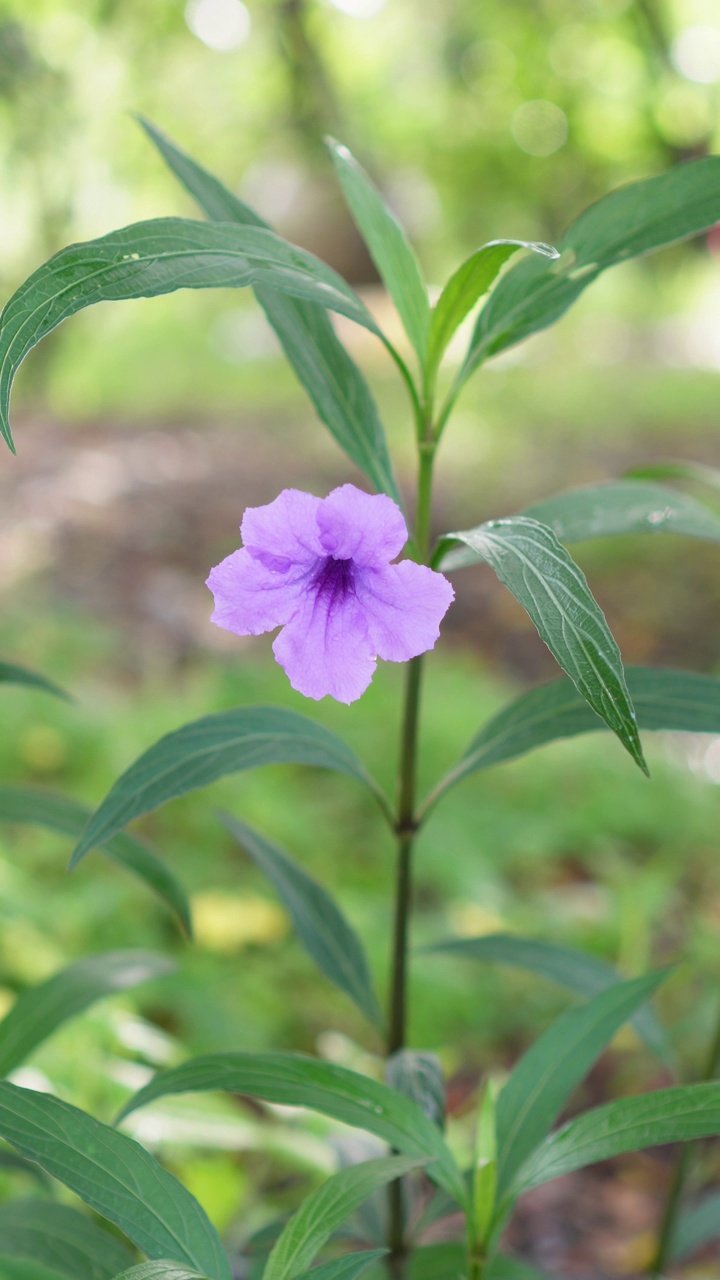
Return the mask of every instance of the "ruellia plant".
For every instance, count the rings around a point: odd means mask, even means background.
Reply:
[[[242,635],[279,630],[272,648],[294,687],[308,698],[358,699],[371,680],[378,659],[406,663],[396,794],[387,795],[352,748],[309,716],[275,706],[240,706],[187,723],[152,746],[118,780],[92,816],[70,800],[15,787],[0,790],[0,820],[51,825],[79,837],[72,866],[98,845],[141,877],[190,926],[183,888],[151,850],[124,830],[135,819],[230,772],[283,763],[338,771],[364,790],[396,844],[396,889],[388,914],[392,959],[388,993],[378,994],[361,939],[331,896],[289,854],[234,814],[221,816],[226,828],[271,881],[309,955],[366,1017],[370,1049],[385,1048],[385,1079],[291,1052],[225,1052],[198,1057],[158,1074],[126,1103],[123,1116],[172,1093],[226,1091],[313,1110],[371,1133],[387,1151],[330,1176],[270,1239],[256,1274],[266,1280],[350,1280],[362,1271],[399,1280],[531,1280],[540,1273],[503,1251],[503,1232],[520,1195],[552,1178],[620,1153],[720,1134],[719,1040],[711,1055],[706,1080],[619,1099],[554,1128],[571,1093],[621,1026],[630,1019],[651,1054],[675,1071],[673,1048],[649,1001],[668,971],[623,980],[611,966],[579,951],[514,934],[439,940],[432,949],[539,971],[581,997],[520,1059],[501,1086],[487,1085],[478,1111],[474,1157],[464,1161],[445,1137],[443,1072],[430,1048],[407,1043],[407,1000],[414,850],[419,830],[458,781],[561,738],[609,728],[641,772],[647,773],[640,732],[665,729],[720,733],[720,681],[686,671],[623,667],[617,644],[567,544],[609,535],[672,533],[720,542],[720,519],[700,501],[659,481],[687,474],[674,463],[661,475],[630,476],[542,499],[520,512],[431,538],[434,461],[463,385],[489,358],[554,323],[599,274],[615,264],[699,233],[720,218],[720,157],[703,158],[610,193],[576,218],[557,247],[500,239],[479,248],[450,276],[434,307],[404,231],[348,148],[330,140],[329,152],[347,203],[403,323],[411,357],[391,343],[360,297],[324,262],[277,236],[262,218],[146,120],[145,131],[209,220],[166,218],[139,223],[60,251],[32,275],[6,304],[0,328],[0,430],[13,449],[8,410],[12,379],[25,354],[61,321],[97,301],[151,296],[184,288],[251,287],[324,424],[367,481],[370,492],[348,482],[324,497],[285,487],[271,503],[243,513],[241,547],[210,572],[216,624]],[[5,1081],[0,1084],[0,1134],[17,1159],[39,1165],[122,1233],[127,1243],[61,1202],[40,1198],[0,1210],[0,1260],[4,1274],[32,1279],[231,1280],[235,1266],[197,1200],[135,1140],[63,1101]],[[467,567],[485,563],[524,608],[565,674],[524,694],[487,720],[451,770],[421,796],[416,781],[423,663]],[[88,958],[20,999],[0,1028],[0,1064],[6,1073],[63,1019],[105,991],[155,973],[161,960],[123,955]],[[406,388],[417,452],[417,486],[409,514],[403,506],[380,414],[367,381],[337,336],[328,313],[335,311],[369,330],[384,345]],[[683,1209],[684,1163],[679,1172],[651,1270],[657,1275],[717,1230],[717,1198]],[[450,342],[481,300],[462,364],[452,377],[442,362]],[[379,1203],[375,1232],[353,1216],[370,1196]],[[464,1233],[447,1228],[427,1244],[428,1228],[463,1219]],[[6,665],[3,679],[42,680]]]

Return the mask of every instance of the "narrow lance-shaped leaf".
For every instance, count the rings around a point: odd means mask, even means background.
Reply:
[[[302,1273],[296,1280],[354,1280],[371,1264],[378,1261],[386,1254],[387,1250],[363,1250],[363,1251],[345,1255],[331,1262]]]
[[[625,680],[620,652],[601,610],[591,593],[583,573],[549,528],[523,516],[485,523],[472,530],[453,533],[446,536],[467,545],[480,561],[486,561],[529,614],[540,635],[585,700],[615,733],[638,765],[647,773],[632,703]]]
[[[559,256],[557,250],[543,243],[517,240],[498,240],[487,243],[467,258],[448,280],[432,312],[428,342],[427,367],[429,380],[433,378],[445,350],[459,326],[481,297],[491,286],[505,263],[521,248],[531,250],[553,260]]]
[[[376,487],[400,502],[384,433],[376,403],[364,377],[338,338],[325,308],[265,286],[256,286],[254,292],[298,377],[312,399],[319,416],[348,455],[368,476]],[[140,122],[174,174],[212,220],[271,229],[260,216],[147,120],[140,118]]]
[[[702,463],[679,460],[669,460],[637,466],[628,470],[626,474],[631,478],[656,480],[674,479],[687,480],[705,486],[715,491],[720,491],[720,469],[712,467]]]
[[[533,1154],[520,1172],[513,1189],[515,1195],[559,1176],[621,1154],[667,1143],[687,1141],[720,1134],[720,1081],[658,1090],[648,1094],[621,1099],[589,1111],[571,1121],[549,1137]]]
[[[24,787],[0,787],[0,822],[35,825],[61,832],[77,839],[85,829],[92,812],[89,808],[68,797]],[[181,884],[167,864],[148,846],[127,833],[121,832],[102,845],[102,852],[140,878],[175,914],[181,926],[189,936],[192,932],[189,901]]]
[[[546,1273],[541,1271],[525,1262],[510,1256],[497,1253],[488,1264],[486,1271],[486,1280],[548,1280]]]
[[[467,1267],[467,1252],[465,1246],[458,1242],[444,1242],[417,1247],[411,1251],[408,1266],[409,1280],[459,1280],[465,1276]]]
[[[639,533],[671,533],[720,542],[720,517],[693,498],[667,486],[632,480],[621,480],[567,491],[531,505],[522,514],[548,525],[561,542],[575,542],[603,536]]]
[[[571,225],[559,245],[560,259],[552,264],[532,256],[510,269],[498,284],[479,315],[459,382],[463,382],[482,361],[556,321],[601,272],[621,261],[650,252],[693,235],[709,227],[720,219],[720,157],[711,156],[677,166],[664,174],[620,187],[585,210]]]
[[[620,973],[610,964],[598,957],[576,948],[506,933],[485,935],[473,938],[453,938],[422,948],[425,953],[443,953],[493,963],[504,964],[525,970],[535,975],[539,974],[569,990],[584,996],[592,996],[622,981]],[[631,1017],[632,1024],[649,1049],[660,1057],[666,1065],[673,1066],[673,1055],[663,1028],[651,1007],[645,1004]]]
[[[673,1261],[685,1258],[720,1236],[720,1191],[711,1191],[696,1203],[687,1207],[678,1219],[671,1244],[671,1257]]]
[[[143,1148],[133,1140],[55,1097],[0,1082],[0,1136],[27,1158],[33,1160],[80,1197],[90,1207],[115,1224],[150,1258],[173,1256],[213,1280],[231,1280],[230,1266],[215,1230],[194,1197]]]
[[[328,1179],[304,1203],[288,1222],[271,1252],[263,1274],[263,1280],[293,1280],[310,1266],[317,1254],[333,1233],[359,1205],[379,1188],[424,1163],[416,1158],[394,1157],[367,1161],[342,1170]]]
[[[87,1215],[69,1206],[59,1204],[44,1198],[14,1200],[0,1206],[0,1249],[5,1254],[34,1260],[50,1267],[73,1280],[112,1280],[116,1273],[132,1264],[134,1256],[117,1238],[99,1226]]]
[[[422,806],[426,814],[450,788],[469,774],[509,761],[549,742],[607,728],[606,724],[592,709],[568,679],[563,678],[530,690],[503,708],[487,721],[458,762],[438,784]],[[640,730],[653,731],[671,730],[698,733],[720,733],[720,679],[682,670],[644,667],[626,667],[625,676]]]
[[[127,950],[108,952],[86,957],[45,981],[23,992],[0,1024],[0,1075],[5,1076],[19,1065],[64,1022],[78,1014],[100,998],[122,991],[173,971],[175,966],[171,960],[151,952]]]
[[[274,885],[306,950],[329,979],[346,992],[376,1028],[382,1030],[384,1019],[374,991],[367,959],[360,940],[328,892],[302,869],[280,848],[231,815],[221,814],[222,822]]]
[[[408,1261],[408,1280],[465,1280],[467,1272],[467,1252],[465,1246],[457,1241],[414,1247]],[[546,1275],[524,1262],[506,1255],[497,1254],[487,1262],[484,1271],[485,1280],[547,1280]],[[373,1271],[371,1280],[384,1280],[379,1268]]]
[[[461,1204],[466,1202],[466,1189],[461,1173],[439,1130],[412,1100],[371,1078],[327,1062],[292,1053],[218,1053],[195,1058],[180,1067],[161,1072],[132,1098],[122,1111],[120,1118],[168,1094],[203,1091],[227,1091],[246,1094],[272,1102],[306,1107],[377,1135],[402,1154],[429,1158],[428,1175]]]
[[[168,1260],[163,1259],[136,1265],[117,1276],[114,1280],[206,1280],[206,1277],[201,1276],[195,1271],[191,1271],[181,1264]]]
[[[355,753],[336,735],[303,715],[273,706],[254,706],[213,714],[187,724],[165,736],[141,756],[116,782],[92,818],[72,857],[72,867],[96,844],[104,843],[135,818],[158,807],[169,800],[210,783],[230,773],[274,763],[292,763],[331,769],[347,774],[366,784],[388,812],[387,802]]]
[[[500,1094],[497,1106],[498,1175],[498,1196],[502,1197],[522,1165],[546,1135],[571,1094],[617,1031],[668,975],[663,971],[613,985],[588,1002],[565,1013],[536,1041],[515,1066]]]
[[[48,1267],[44,1264],[34,1260],[7,1255],[0,1252],[0,1280],[65,1280],[64,1273]]]
[[[407,334],[422,364],[424,360],[430,317],[429,300],[418,262],[401,226],[366,173],[345,145],[328,138],[328,147],[351,213],[366,243],[375,264],[396,306]]]
[[[360,299],[338,274],[318,259],[263,228],[238,226],[234,223],[210,223],[166,217],[134,224],[94,240],[66,247],[35,271],[10,298],[0,317],[0,429],[12,449],[13,445],[8,416],[10,392],[14,375],[26,354],[61,321],[96,302],[156,296],[183,288],[241,287],[262,284],[335,310],[381,336],[378,327]]]
[[[46,677],[23,666],[8,662],[0,661],[0,683],[23,685],[42,690],[62,699],[72,701],[71,696],[58,685]]]

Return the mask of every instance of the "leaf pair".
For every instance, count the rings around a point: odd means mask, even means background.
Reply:
[[[352,289],[321,261],[274,236],[260,217],[148,122],[142,123],[172,170],[200,204],[214,225],[173,218],[141,223],[61,251],[23,284],[4,309],[0,337],[0,430],[13,448],[8,416],[9,394],[15,371],[30,348],[66,317],[99,300],[150,296],[184,287],[253,286],[320,416],[352,458],[381,489],[397,496],[381,422],[368,387],[318,309],[336,310],[379,335],[400,366],[419,410],[414,384],[403,363]],[[362,169],[344,146],[331,142],[331,154],[350,208],[396,305],[430,388],[446,343],[516,247],[537,251],[506,273],[479,314],[466,359],[457,381],[458,387],[484,359],[555,321],[599,273],[618,262],[700,232],[720,219],[719,158],[710,157],[677,167],[666,174],[618,189],[581,214],[564,236],[558,262],[547,261],[556,252],[539,243],[495,241],[474,253],[450,279],[433,314],[416,258],[403,231]]]
[[[122,1245],[75,1211],[37,1201],[0,1211],[3,1245],[0,1251],[0,1275],[4,1264],[2,1248],[8,1256],[18,1254],[50,1269],[54,1275],[70,1274],[74,1280],[109,1280],[119,1267],[125,1280],[231,1280],[230,1264],[216,1233],[198,1202],[140,1144],[58,1099],[0,1081],[0,1135],[24,1158],[35,1161],[125,1234],[152,1261],[127,1269],[130,1258]],[[406,1099],[371,1081],[372,1106],[385,1112],[384,1124],[411,1154],[374,1160],[343,1170],[326,1181],[288,1222],[272,1251],[265,1272],[267,1280],[299,1280],[330,1236],[363,1201],[381,1186],[433,1158],[462,1187],[458,1172],[435,1127]],[[383,1251],[370,1251],[338,1260],[316,1274],[328,1280],[351,1280]],[[343,1098],[344,1075],[335,1068],[336,1102],[349,1113],[367,1106],[361,1078],[346,1072],[354,1097]],[[433,1148],[430,1157],[421,1147]],[[18,1269],[12,1261],[10,1275]]]
[[[381,277],[396,307],[406,333],[415,351],[422,372],[425,394],[431,394],[442,357],[457,329],[481,297],[491,287],[502,267],[512,255],[522,247],[552,258],[559,256],[554,249],[544,244],[515,240],[493,241],[474,252],[453,274],[445,286],[434,308],[430,307],[427,290],[417,258],[401,226],[366,173],[344,145],[329,138],[328,145],[347,203]]]

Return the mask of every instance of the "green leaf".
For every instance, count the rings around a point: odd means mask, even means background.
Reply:
[[[214,1228],[195,1198],[143,1148],[133,1140],[54,1097],[0,1082],[0,1135],[22,1155],[34,1161],[78,1195],[85,1203],[117,1226],[151,1259],[173,1255],[212,1280],[232,1280],[229,1264]]]
[[[294,763],[337,770],[363,781],[379,800],[382,794],[354,752],[339,738],[321,725],[298,713],[271,706],[253,706],[212,714],[187,724],[163,737],[139,758],[114,785],[92,818],[71,859],[71,868],[94,846],[105,842],[135,818],[156,808],[171,799],[208,784],[230,773],[274,763]]]
[[[382,1250],[366,1250],[346,1255],[331,1262],[302,1273],[296,1280],[354,1280],[367,1266],[385,1256],[388,1251]]]
[[[498,1176],[498,1196],[502,1197],[527,1159],[546,1135],[573,1091],[621,1026],[637,1010],[668,975],[666,970],[614,985],[594,996],[590,1001],[563,1014],[531,1047],[517,1063],[500,1093],[497,1106]]]
[[[448,790],[467,775],[511,760],[549,742],[607,728],[568,679],[562,678],[528,691],[503,708],[487,721],[456,765],[440,782],[425,802],[424,813]],[[640,729],[651,731],[673,730],[700,733],[720,733],[720,679],[682,670],[644,667],[627,667],[624,672]]]
[[[444,1077],[439,1060],[434,1053],[407,1049],[402,1049],[387,1058],[385,1064],[385,1078],[390,1087],[409,1097],[419,1106],[426,1116],[442,1130],[444,1127],[446,1098]]]
[[[691,481],[716,491],[720,490],[720,469],[699,463],[679,460],[670,460],[661,462],[646,464],[628,469],[626,476],[639,479],[678,479]]]
[[[342,1067],[298,1054],[286,1053],[218,1053],[195,1058],[180,1067],[161,1072],[132,1098],[122,1111],[120,1118],[162,1096],[191,1091],[228,1091],[260,1098],[270,1102],[306,1107],[377,1135],[403,1154],[431,1159],[427,1174],[461,1204],[466,1202],[466,1190],[463,1178],[440,1132],[413,1101],[378,1081]]]
[[[534,1153],[520,1172],[513,1190],[515,1195],[557,1177],[617,1155],[657,1145],[714,1136],[720,1133],[720,1081],[669,1088],[620,1100],[594,1109],[569,1122],[548,1138]]]
[[[502,277],[479,316],[459,381],[463,382],[482,361],[555,322],[601,272],[621,261],[650,252],[703,231],[720,219],[720,158],[712,156],[677,166],[664,174],[620,187],[585,210],[570,226],[559,246],[560,258],[552,264],[533,256],[515,265]]]
[[[0,1075],[5,1076],[26,1060],[33,1050],[65,1022],[102,997],[122,991],[153,978],[172,972],[176,966],[171,960],[151,952],[138,950],[121,950],[89,956],[63,970],[46,981],[23,992],[0,1024]]]
[[[38,1197],[31,1199],[14,1200],[0,1206],[0,1238],[3,1253],[39,1262],[74,1280],[112,1280],[118,1271],[129,1266],[133,1262],[132,1254],[118,1239],[101,1228],[88,1216],[71,1207]]]
[[[448,280],[432,312],[428,342],[427,366],[430,378],[434,376],[445,350],[459,326],[483,294],[489,289],[507,260],[520,249],[528,249],[552,259],[559,257],[557,250],[543,243],[517,240],[495,240],[484,245],[467,258]]]
[[[382,1031],[384,1019],[374,991],[368,963],[360,939],[330,895],[322,886],[292,861],[286,853],[233,816],[223,813],[221,819],[226,827],[274,885],[305,948],[327,978],[346,992],[375,1027]]]
[[[55,683],[42,675],[22,666],[12,663],[0,661],[0,683],[6,683],[24,685],[42,690],[67,701],[72,701],[71,696]]]
[[[77,838],[82,834],[93,812],[89,808],[68,797],[25,787],[0,787],[0,822],[37,825]],[[182,885],[164,861],[148,846],[126,833],[121,833],[102,844],[102,851],[115,862],[123,866],[141,879],[176,915],[181,926],[189,936],[192,932],[190,906]]]
[[[459,1242],[444,1242],[414,1248],[408,1262],[408,1280],[464,1280],[467,1274],[467,1253],[464,1245]],[[527,1264],[505,1255],[497,1254],[484,1266],[483,1275],[486,1280],[547,1280],[545,1275]],[[371,1279],[375,1280],[375,1270]],[[378,1280],[380,1280],[380,1273],[378,1268]]]
[[[640,533],[672,533],[720,542],[720,518],[693,498],[667,486],[631,480],[621,480],[571,490],[531,505],[522,514],[549,526],[561,542],[573,542],[610,535]]]
[[[347,454],[368,476],[375,486],[400,502],[386,440],[376,403],[364,377],[339,340],[325,308],[290,296],[268,286],[256,286],[254,292],[298,377],[308,392],[321,419]],[[140,122],[174,174],[195,199],[210,219],[272,229],[254,211],[148,121],[140,117]]]
[[[272,230],[268,223],[217,178],[172,141],[167,134],[142,115],[137,115],[136,119],[162,156],[171,171],[204,211],[209,219],[216,222],[236,222],[243,225]]]
[[[344,145],[329,138],[327,144],[349,208],[369,250],[376,267],[394,302],[406,332],[422,364],[424,360],[430,320],[430,309],[427,292],[416,256],[401,226],[366,173]]]
[[[579,949],[511,934],[489,934],[480,937],[452,939],[423,948],[424,952],[448,953],[493,963],[507,964],[544,977],[572,991],[585,996],[592,996],[622,981],[621,976],[615,968],[605,961]],[[633,1025],[650,1050],[656,1054],[668,1065],[674,1060],[663,1029],[650,1006],[643,1006],[631,1019]]]
[[[42,1264],[35,1261],[0,1254],[0,1280],[65,1280],[64,1274],[49,1268]]]
[[[488,1264],[485,1275],[487,1280],[548,1280],[545,1273],[521,1260],[498,1253]]]
[[[625,680],[620,652],[600,608],[591,593],[584,575],[549,528],[523,516],[488,522],[470,530],[448,534],[448,539],[458,540],[469,547],[479,561],[486,561],[529,614],[542,638],[583,697],[619,738],[637,764],[647,772],[640,742],[635,714]]]
[[[49,1190],[52,1186],[51,1181],[44,1172],[34,1163],[26,1160],[14,1152],[4,1148],[0,1148],[0,1168],[14,1172],[26,1174],[35,1181],[45,1190]]]
[[[184,288],[242,287],[261,284],[338,311],[380,336],[378,327],[363,303],[339,275],[315,257],[263,228],[239,226],[235,223],[208,223],[185,219],[165,218],[137,223],[94,240],[64,248],[30,276],[11,297],[0,316],[0,429],[12,449],[13,445],[8,416],[10,392],[14,375],[26,354],[61,321],[88,306],[101,301],[155,296]]]
[[[378,1189],[424,1163],[416,1158],[395,1157],[370,1160],[344,1169],[326,1180],[303,1204],[287,1223],[271,1253],[263,1274],[263,1280],[293,1280],[308,1268],[331,1235],[353,1212],[366,1199]]]
[[[190,1271],[183,1265],[170,1260],[163,1259],[136,1265],[117,1276],[114,1280],[207,1280],[195,1271]]]
[[[671,1246],[671,1261],[679,1260],[688,1256],[720,1236],[720,1191],[712,1191],[694,1204],[686,1208],[678,1219]]]
[[[256,295],[298,378],[307,390],[320,418],[352,461],[362,469],[376,487],[388,494],[402,507],[402,502],[393,473],[388,446],[376,402],[364,377],[338,338],[326,311],[315,305],[283,294],[273,288],[256,289]]]
[[[465,1275],[467,1266],[467,1255],[464,1245],[458,1242],[445,1242],[417,1247],[411,1251],[408,1268],[409,1280],[458,1280]]]

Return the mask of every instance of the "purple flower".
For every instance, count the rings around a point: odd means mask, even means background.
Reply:
[[[295,690],[317,700],[328,694],[345,704],[355,700],[367,689],[375,670],[377,657],[402,663],[433,647],[439,633],[439,624],[455,595],[445,576],[409,560],[391,564],[408,539],[403,513],[386,495],[369,495],[348,483],[322,499],[294,489],[284,490],[271,504],[247,509],[240,528],[244,545],[211,571],[207,583],[216,598],[212,622],[241,635],[256,635],[282,626],[272,648]]]

